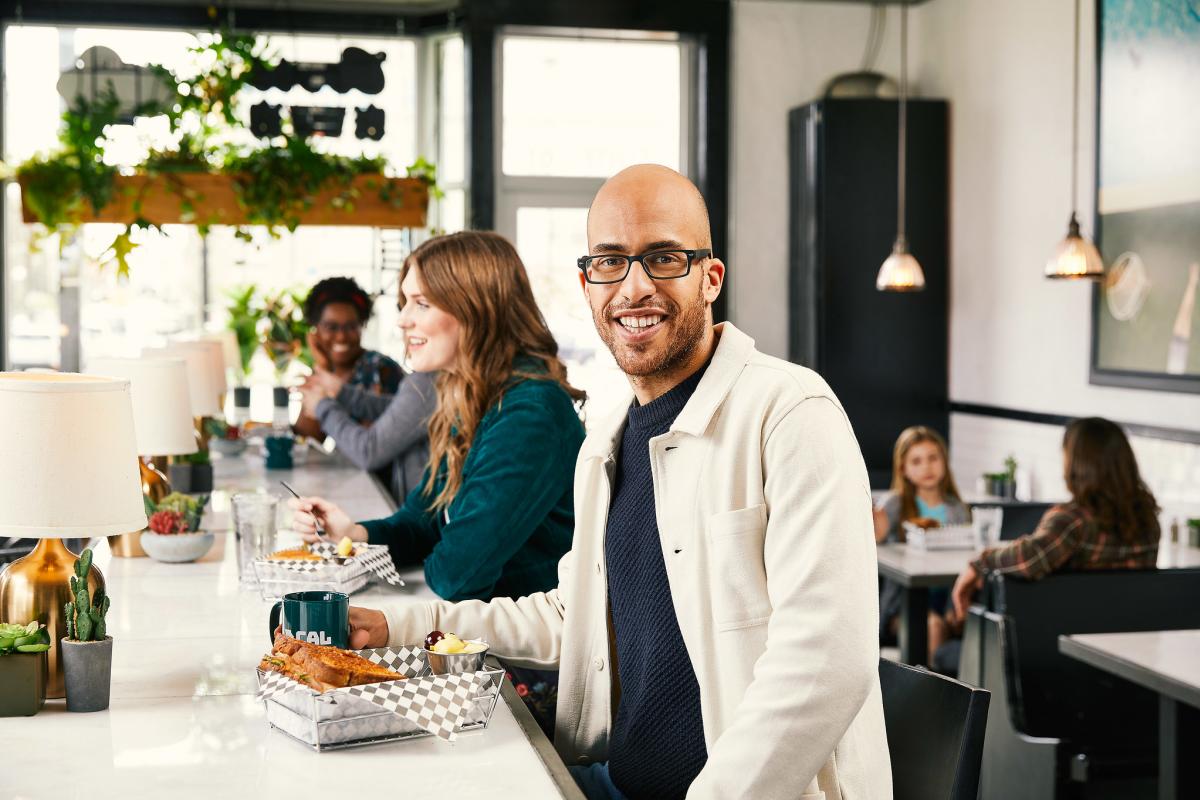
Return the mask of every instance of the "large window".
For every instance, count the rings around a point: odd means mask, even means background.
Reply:
[[[118,279],[113,268],[100,269],[101,254],[120,226],[85,224],[72,242],[32,241],[38,226],[21,224],[18,186],[10,185],[6,197],[6,306],[9,368],[40,366],[78,370],[95,357],[133,355],[174,335],[224,323],[227,292],[233,287],[252,283],[266,290],[307,287],[326,275],[354,276],[368,291],[381,291],[389,281],[383,269],[391,251],[381,232],[367,227],[303,227],[272,240],[263,228],[255,231],[253,245],[234,238],[232,229],[217,227],[203,240],[192,226],[174,225],[136,234],[129,280]],[[174,69],[186,68],[197,35],[183,31],[10,25],[5,31],[4,161],[13,164],[54,146],[64,102],[55,89],[61,73],[73,67],[88,48],[99,45],[111,48],[127,64],[161,63]],[[411,163],[418,154],[419,109],[417,43],[407,38],[281,34],[268,37],[270,52],[294,62],[335,63],[350,45],[383,55],[384,90],[375,96],[352,90],[340,94],[327,86],[314,93],[304,88],[244,90],[241,106],[246,118],[255,103],[346,108],[341,136],[321,136],[317,145],[329,152],[386,156],[397,168]],[[133,126],[110,126],[106,134],[115,165],[134,164],[151,147],[169,145],[164,118],[139,118]],[[392,325],[395,293],[378,301],[380,314],[364,335],[365,345],[399,356],[401,347]],[[384,130],[379,141],[355,136],[357,113],[372,105],[384,111]],[[271,368],[263,357],[251,379],[271,380]]]
[[[589,392],[588,424],[604,418],[628,392],[628,383],[595,331],[590,309],[580,289],[576,259],[587,251],[586,210],[604,179],[628,165],[646,162],[659,163],[691,175],[693,52],[687,42],[672,34],[635,34],[578,37],[513,31],[500,38],[499,159],[496,216],[497,230],[512,238],[528,269],[537,300],[559,344],[572,383]]]

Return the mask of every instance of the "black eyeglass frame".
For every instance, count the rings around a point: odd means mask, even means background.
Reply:
[[[652,251],[634,256],[629,256],[613,253],[607,253],[583,256],[577,259],[577,265],[588,284],[599,285],[622,283],[628,276],[630,271],[635,263],[640,263],[643,270],[650,279],[654,281],[679,279],[688,276],[694,263],[713,257],[710,248],[694,249],[671,248]],[[687,267],[684,273],[674,276],[655,276],[647,266],[644,259],[664,253],[684,253],[687,257]],[[625,272],[618,278],[611,280],[592,280],[588,274],[588,268],[593,260],[615,256],[627,259],[627,267]]]

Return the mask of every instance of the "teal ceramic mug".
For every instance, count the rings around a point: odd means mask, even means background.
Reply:
[[[282,601],[275,603],[270,612],[270,634],[273,640],[275,628],[281,625],[285,635],[313,644],[347,648],[349,644],[349,623],[348,619],[349,597],[344,593],[318,590],[294,592],[283,595]]]

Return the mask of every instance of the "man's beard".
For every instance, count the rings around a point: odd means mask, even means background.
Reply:
[[[682,306],[661,295],[656,295],[646,301],[636,304],[609,305],[594,315],[594,322],[601,337],[624,373],[634,377],[650,377],[669,374],[687,361],[701,343],[707,320],[702,284],[692,301]],[[630,344],[621,341],[611,327],[613,313],[642,308],[660,308],[667,312],[667,318],[662,324],[667,327],[665,346],[653,340],[643,344]]]

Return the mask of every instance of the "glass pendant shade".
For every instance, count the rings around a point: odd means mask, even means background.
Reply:
[[[1081,235],[1077,219],[1074,212],[1071,217],[1067,236],[1057,246],[1047,263],[1045,273],[1046,277],[1057,279],[1102,279],[1105,273],[1102,259],[1095,245]]]
[[[916,258],[908,251],[907,244],[899,238],[894,245],[892,252],[882,265],[877,276],[876,287],[878,291],[901,292],[910,292],[924,290],[925,280],[922,268]]]

